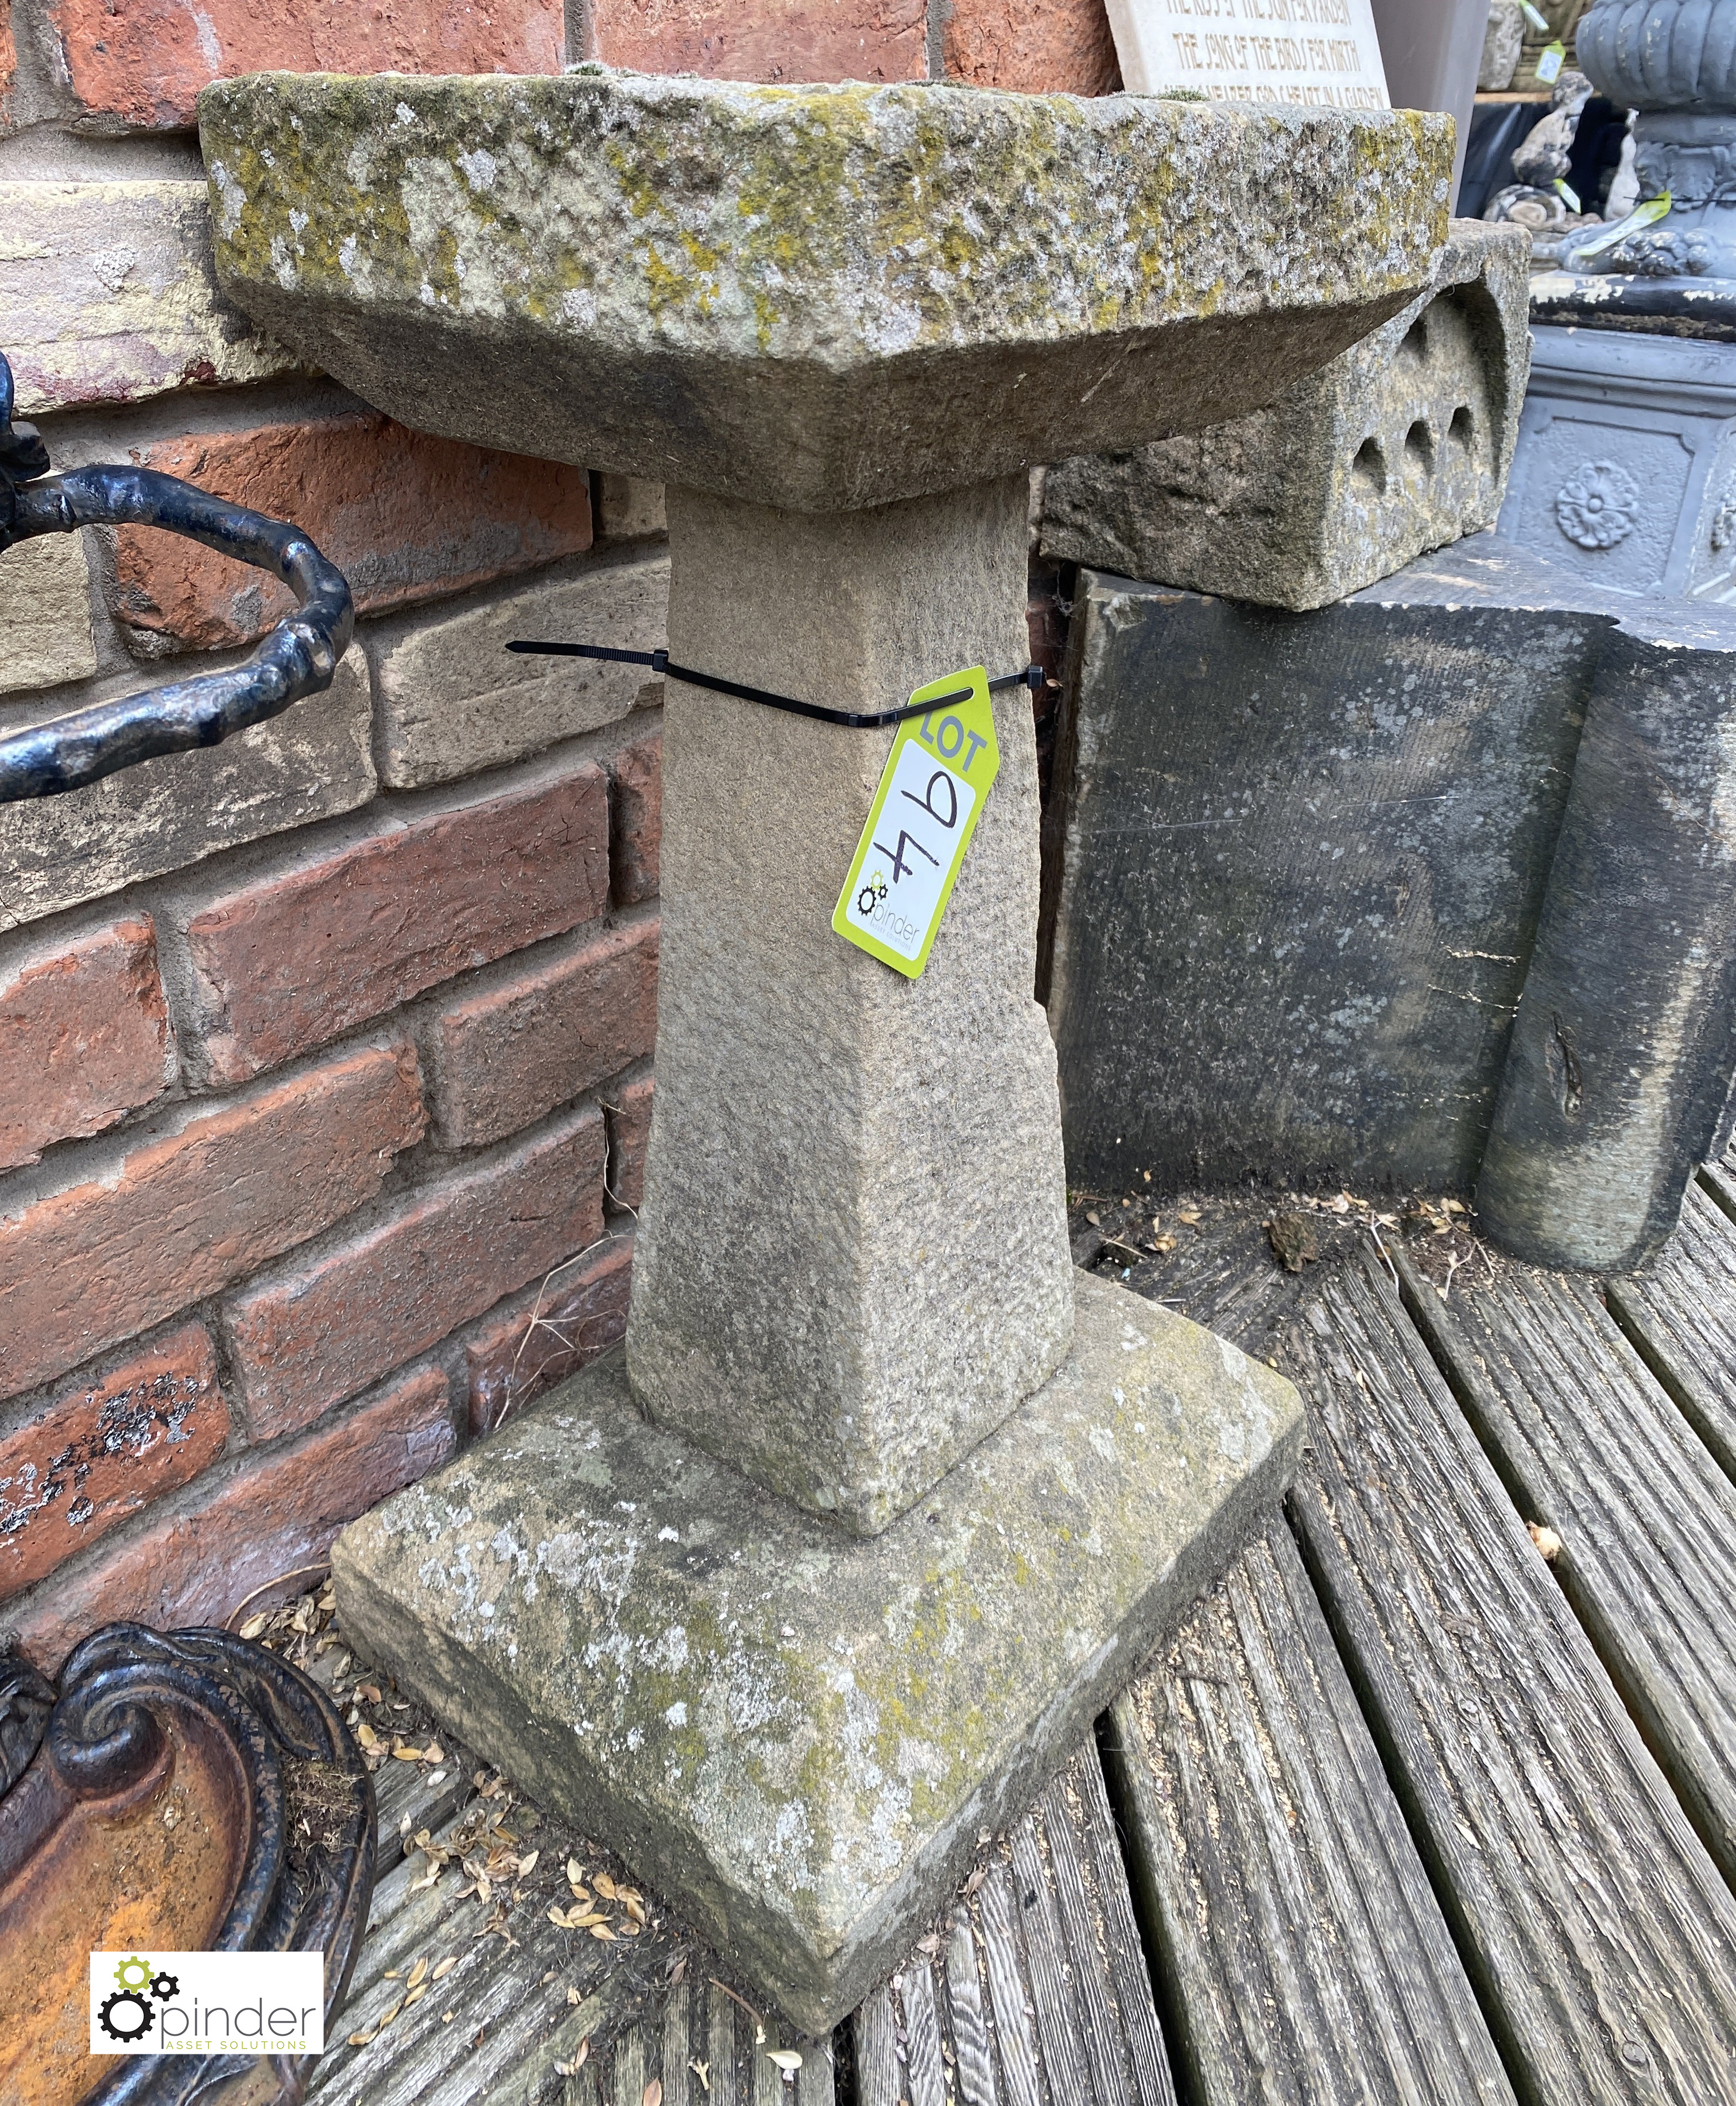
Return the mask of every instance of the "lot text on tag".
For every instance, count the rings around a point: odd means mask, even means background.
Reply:
[[[836,933],[911,979],[921,975],[999,761],[985,670],[979,666],[929,683],[912,694],[912,704],[968,691],[967,699],[951,701],[900,724],[832,921]]]

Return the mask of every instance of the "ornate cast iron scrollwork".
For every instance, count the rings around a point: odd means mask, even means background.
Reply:
[[[55,1701],[54,1689],[29,1663],[16,1656],[0,1657],[0,1800],[23,1774],[34,1758]]]
[[[353,630],[353,603],[344,576],[298,529],[212,495],[177,477],[132,466],[101,465],[55,473],[36,430],[12,420],[14,395],[11,366],[0,355],[0,551],[37,535],[126,523],[164,528],[271,573],[289,585],[299,603],[244,663],[83,709],[0,741],[0,802],[66,792],[154,756],[213,744],[328,688]]]
[[[323,1692],[276,1655],[216,1628],[164,1634],[124,1623],[110,1627],[83,1642],[65,1663],[59,1694],[25,1660],[0,1656],[0,1945],[13,1952],[36,1951],[47,1973],[72,1956],[33,2005],[38,2038],[5,2042],[26,2098],[79,2098],[81,2106],[187,2106],[230,2077],[258,2070],[256,2057],[150,2055],[104,2064],[65,2067],[66,2039],[83,2032],[87,1951],[103,1949],[112,1898],[97,1881],[67,1879],[119,1844],[132,1885],[156,1866],[150,1897],[162,1909],[168,1949],[324,1952],[327,2028],[342,2005],[368,1915],[375,1852],[372,1779],[339,1714]],[[277,2100],[302,2099],[315,2058],[273,2059]],[[151,1994],[173,1995],[180,1985],[168,1976],[151,1978]],[[139,1925],[136,1899],[128,1903],[130,1943]]]

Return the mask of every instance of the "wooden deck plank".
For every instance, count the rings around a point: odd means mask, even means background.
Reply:
[[[419,1856],[400,1863],[377,1886],[370,1921],[338,2037],[320,2064],[308,2096],[313,2106],[514,2106],[559,2099],[566,2087],[555,2064],[570,2060],[587,2035],[603,2036],[646,1996],[647,1969],[572,1937],[547,1922],[547,1893],[527,1891],[506,1907],[501,1925],[515,1942],[481,1933],[491,1911],[474,1896],[455,1902],[451,1874],[434,1887],[425,1885],[425,1860]],[[430,1973],[423,1997],[406,2006],[409,1976],[418,1960],[428,1961]],[[457,1964],[437,1982],[430,1970],[448,1956]],[[436,1839],[447,1840],[461,1824],[455,1819]]]
[[[1605,1282],[1605,1298],[1609,1312],[1726,1473],[1736,1481],[1736,1187],[1730,1187],[1731,1212],[1718,1203],[1711,1175],[1704,1173],[1685,1195],[1677,1234],[1653,1265],[1640,1274]]]
[[[627,1969],[610,1969],[602,1976],[586,1955],[580,1962],[583,1981],[572,1972],[573,1947],[543,1920],[541,1900],[529,1901],[509,1912],[506,1925],[518,1944],[510,1949],[497,1937],[464,1941],[471,1927],[461,1913],[428,1908],[426,1894],[401,1911],[392,1927],[397,1936],[378,1940],[379,1955],[399,1965],[458,1950],[460,1966],[430,1988],[418,2008],[401,2009],[406,1984],[379,1978],[364,1986],[346,2010],[343,2023],[348,2030],[335,2050],[321,2060],[308,2097],[313,2106],[410,2106],[413,2102],[475,2100],[509,2083],[540,2046],[554,2041],[558,2049],[573,2027],[606,2023],[610,2008],[630,2002],[638,1986]],[[566,1996],[569,1983],[590,1992],[576,2011]],[[352,2032],[367,2039],[361,2049],[349,2045]]]
[[[1168,1200],[1133,1211],[1101,1209],[1103,1224],[1137,1248],[1150,1242],[1143,1225],[1155,1215],[1175,1248],[1125,1274],[1127,1285],[1236,1342],[1263,1359],[1273,1352],[1299,1298],[1300,1282],[1283,1270],[1273,1257],[1264,1223],[1270,1205],[1237,1196],[1194,1195],[1188,1200]],[[1118,1270],[1106,1258],[1096,1268],[1112,1278]],[[1183,1212],[1199,1218],[1183,1221]]]
[[[655,2086],[661,2106],[835,2106],[835,2073],[831,2040],[816,2041],[798,2035],[769,2010],[751,2017],[709,1970],[716,1962],[702,1947],[690,1948],[682,1979],[646,2000],[642,2016],[618,2032],[584,2070],[570,2078],[560,2106],[642,2106],[647,2090]],[[801,2059],[788,2076],[772,2058],[772,2050],[793,2050]]]
[[[500,1788],[485,1796],[475,1788],[476,1764],[457,1747],[442,1764],[388,1762],[375,1775],[382,1871],[346,2007],[308,2093],[309,2106],[610,2106],[624,2038],[664,2023],[663,2005],[684,1934],[659,1907],[638,1938],[605,1945],[551,1924],[548,1907],[572,1899],[563,1867],[573,1853],[595,1868],[603,1853]],[[457,1860],[478,1843],[522,1866],[537,1851],[532,1871],[493,1878],[488,1895],[460,1891],[472,1883]],[[419,1960],[427,1965],[420,1995],[411,2000],[410,1975]],[[427,1876],[442,1851],[451,1853],[436,1882]],[[456,1963],[436,1982],[432,1968],[446,1958]],[[416,1847],[419,1836],[432,1842],[433,1856]],[[464,1804],[451,1810],[454,1790],[462,1790]],[[807,2106],[798,2096],[779,2106]]]
[[[1175,2106],[1169,2054],[1163,2039],[1153,1996],[1151,1972],[1133,1904],[1127,1863],[1118,1828],[1110,1812],[1101,1774],[1100,1749],[1098,1772],[1086,1781],[1098,1791],[1083,1830],[1102,1918],[1097,1933],[1100,1950],[1105,1949],[1124,2030],[1137,2106]]]
[[[994,1844],[940,1930],[922,1941],[903,1969],[868,2000],[855,2020],[859,2106],[1174,2106],[1174,2097],[1094,1741],[1088,1741],[1009,1835]]]
[[[641,2106],[648,2081],[647,2043],[642,2029],[635,2027],[625,2034],[614,2049],[608,2097],[611,2106]],[[649,2066],[654,2073],[656,2064],[653,2060]]]
[[[942,2058],[940,2023],[932,1969],[920,1956],[903,1971],[896,1983],[903,2003],[908,2091],[910,2106],[946,2106],[946,2081]]]
[[[1586,1283],[1503,1263],[1465,1281],[1447,1302],[1406,1268],[1403,1297],[1466,1414],[1527,1517],[1552,1528],[1562,1540],[1554,1573],[1725,1879],[1736,1882],[1736,1488],[1653,1377]]]
[[[1513,2094],[1286,1528],[1279,1521],[1247,1550],[1113,1708],[1106,1750],[1129,1831],[1129,1849],[1191,2098],[1211,2106],[1281,2099],[1307,2106],[1370,2106],[1390,2099],[1509,2103]]]
[[[947,1989],[952,2011],[958,2089],[964,2106],[999,2106],[999,2092],[994,2079],[993,2047],[983,2004],[976,1939],[968,1909],[959,1907],[951,1916],[944,1946]]]
[[[435,1771],[419,1764],[390,1763],[375,1776],[377,1832],[376,1879],[401,1862],[414,1836],[421,1830],[438,1831],[474,1795],[472,1776],[460,1762],[453,1761]]]
[[[1103,2106],[1136,2106],[1136,2095],[1110,1996],[1112,1988],[1106,1968],[1090,1966],[1067,1968],[1080,2026],[1080,2039],[1096,2095]],[[1050,1864],[1063,1949],[1071,1954],[1098,1954],[1098,1931],[1086,1886],[1083,1855],[1069,1848],[1051,1852]],[[1044,1829],[1052,1835],[1073,1825],[1074,1809],[1066,1803],[1066,1781],[1056,1779],[1039,1801]]]
[[[460,1748],[440,1764],[387,1761],[374,1774],[376,1836],[375,1878],[377,1883],[402,1860],[406,1844],[417,1831],[439,1830],[474,1793],[474,1764]],[[348,1704],[348,1692],[361,1671],[352,1652],[334,1631],[313,1642],[311,1657],[298,1664],[319,1687]]]
[[[1527,2106],[1657,2099],[1716,2106],[1736,2096],[1736,1904],[1677,1804],[1386,1276],[1352,1272],[1308,1302],[1287,1358],[1312,1403],[1312,1447],[1291,1502],[1312,1577],[1514,2082]]]
[[[989,2005],[999,2046],[1001,2086],[1011,2106],[1043,2106],[1043,2089],[1039,2069],[1034,2010],[1025,1979],[1016,1928],[1018,1916],[1010,1869],[1003,1855],[989,1862],[976,1906],[983,1932],[984,1967],[989,1994]]]
[[[472,2072],[466,2068],[451,2096],[454,2106],[461,2099],[465,2106],[568,2106],[568,2102],[589,2101],[589,2086],[581,2070],[576,2080],[568,2074],[591,2033],[608,2023],[608,1998],[599,1994],[569,2010],[546,2030],[535,2028],[518,2053],[504,2060],[492,2082],[472,2086]],[[439,2086],[424,2096],[419,2106],[435,2106],[443,2095]]]
[[[836,2106],[837,2083],[835,2035],[822,2039],[800,2040],[792,2034],[788,2044],[799,2046],[805,2059],[796,2079],[794,2106]],[[783,2096],[787,2103],[790,2095],[787,2090]]]
[[[1094,2096],[1086,2062],[1082,2015],[1073,1995],[1072,1974],[1039,1830],[1040,1813],[1034,1808],[1012,1829],[1009,1839],[1016,1898],[1035,2011],[1040,2054],[1052,2098],[1086,2100]]]
[[[897,2102],[904,2096],[899,2054],[898,2015],[890,1983],[879,1985],[865,2000],[855,2015],[853,2028],[858,2089],[863,2101]]]
[[[692,1985],[684,1978],[671,1987],[663,2015],[661,2064],[662,2106],[689,2106],[695,2073],[692,2067],[695,2054]]]
[[[720,2106],[738,2106],[736,2075],[738,2059],[736,2039],[736,2012],[732,2002],[708,1982],[705,2032],[711,2096]]]

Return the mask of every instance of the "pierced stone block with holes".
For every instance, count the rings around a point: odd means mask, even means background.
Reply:
[[[1297,611],[1320,607],[1389,575],[1421,553],[1495,524],[1512,457],[1527,375],[1527,240],[1521,229],[1456,220],[1429,289],[1388,323],[1258,410],[1223,424],[1118,453],[1074,457],[1047,471],[1041,537],[1045,552],[1138,579]]]

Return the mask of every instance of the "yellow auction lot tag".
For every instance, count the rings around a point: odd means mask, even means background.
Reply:
[[[935,699],[935,708],[900,724],[832,921],[836,933],[912,979],[922,971],[982,807],[999,765],[985,669],[979,666],[929,683],[911,695],[912,704]]]

